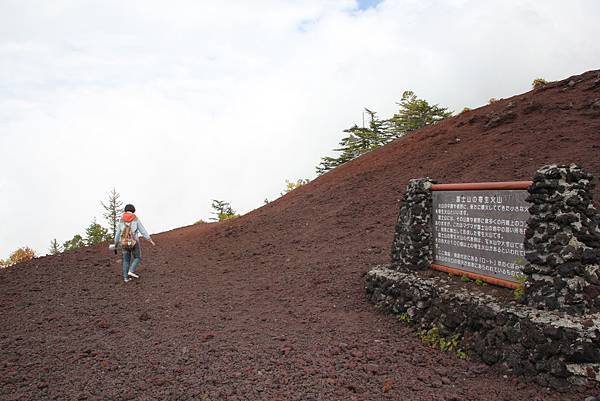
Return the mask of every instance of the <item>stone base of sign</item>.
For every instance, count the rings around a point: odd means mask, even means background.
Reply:
[[[432,200],[431,187],[434,182],[428,177],[410,180],[400,203],[400,210],[395,229],[395,234],[391,253],[393,265],[399,269],[422,270],[430,269],[433,261],[433,241],[432,218]]]
[[[592,175],[583,171],[578,165],[550,165],[540,168],[535,174],[533,183],[529,189],[528,201],[532,203],[524,244],[528,263],[523,270],[528,279],[525,291],[525,303],[543,309],[555,309],[581,315],[588,313],[600,312],[600,212],[593,205],[592,196],[594,185]]]
[[[387,313],[398,315],[405,321],[410,321],[417,329],[428,329],[438,326],[440,335],[448,337],[459,334],[462,346],[470,357],[476,356],[489,365],[499,365],[517,375],[527,377],[544,386],[550,386],[556,389],[565,389],[572,383],[580,384],[588,380],[600,381],[600,314],[591,314],[584,316],[576,316],[538,309],[467,289],[466,286],[458,285],[453,278],[442,275],[429,277],[419,272],[393,270],[390,265],[374,267],[366,276],[366,291],[368,299]]]

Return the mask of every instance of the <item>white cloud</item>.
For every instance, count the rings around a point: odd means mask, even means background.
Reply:
[[[211,198],[228,200],[242,213],[261,205],[264,198],[274,199],[284,187],[284,180],[314,176],[314,166],[337,145],[342,130],[361,119],[362,106],[372,108],[385,117],[392,114],[403,90],[411,89],[427,100],[458,110],[483,104],[491,97],[503,97],[527,90],[533,78],[557,79],[598,67],[600,5],[594,0],[562,1],[387,1],[362,11],[354,1],[149,1],[66,1],[5,1],[0,4],[0,167],[4,173],[0,177],[0,258],[25,243],[43,253],[54,236],[62,242],[83,229],[94,216],[101,220],[100,202],[114,185],[126,202],[133,202],[151,232],[169,229],[209,217]]]

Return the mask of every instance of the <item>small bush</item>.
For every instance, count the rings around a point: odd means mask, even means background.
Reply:
[[[285,181],[286,185],[285,191],[281,193],[282,196],[292,191],[293,190],[309,183],[311,181],[308,179],[299,179],[296,181],[290,181],[286,179]]]
[[[403,313],[398,316],[398,319],[405,324],[408,325],[412,324],[412,319],[408,313]]]
[[[520,301],[523,298],[525,285],[527,278],[525,275],[521,274],[517,274],[513,276],[517,281],[518,281],[519,285],[516,289],[513,290],[513,297],[516,301]]]
[[[467,283],[472,281],[468,276],[464,275],[461,277],[461,281],[466,282],[467,282]]]
[[[472,109],[468,107],[464,107],[462,111],[458,114],[461,114],[471,111]]]
[[[548,84],[548,83],[549,82],[542,78],[535,78],[532,83],[532,87],[533,89],[537,89],[542,87]]]
[[[467,353],[463,350],[459,348],[460,342],[460,334],[455,334],[448,337],[441,336],[439,327],[435,326],[428,330],[420,330],[416,333],[423,343],[432,347],[437,348],[444,352],[448,352],[449,351],[455,353],[460,359],[467,359]]]
[[[488,103],[491,104],[497,102],[498,100],[499,99],[493,97],[489,99]]]

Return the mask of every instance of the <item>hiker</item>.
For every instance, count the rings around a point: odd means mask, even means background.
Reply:
[[[131,204],[127,204],[118,226],[115,238],[115,253],[116,247],[120,244],[122,249],[123,277],[125,283],[129,282],[132,277],[137,279],[140,276],[134,272],[141,261],[141,255],[140,234],[153,245],[156,245],[140,221],[135,214],[135,207]],[[133,256],[133,262],[131,260]]]

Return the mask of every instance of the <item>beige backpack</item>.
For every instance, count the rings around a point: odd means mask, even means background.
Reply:
[[[125,223],[124,221],[124,228],[121,234],[120,240],[120,244],[123,250],[131,250],[135,247],[136,243],[135,237],[131,227],[132,222],[129,222]]]

